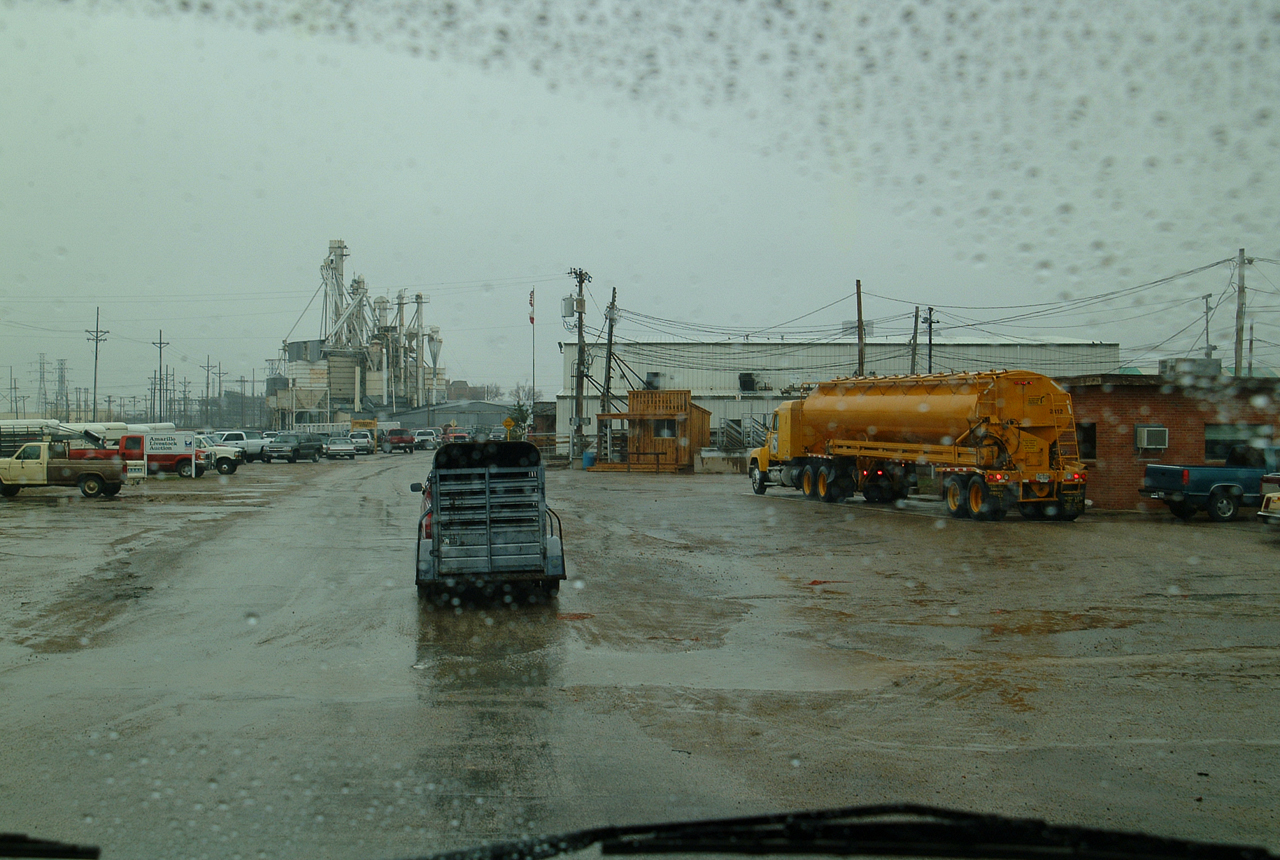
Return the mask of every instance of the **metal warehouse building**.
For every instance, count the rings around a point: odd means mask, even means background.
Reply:
[[[819,342],[615,342],[610,390],[624,405],[628,389],[690,390],[695,403],[711,412],[712,440],[730,440],[754,419],[761,420],[781,402],[799,396],[802,385],[857,374],[858,345],[855,339]],[[1061,342],[1044,343],[933,342],[932,372],[982,371],[996,369],[1026,369],[1056,378],[1121,372],[1118,343]],[[912,349],[909,343],[880,341],[865,344],[865,372],[869,375],[897,375],[912,372]],[[593,344],[587,347],[587,379],[583,430],[589,438],[595,434],[595,415],[602,411],[600,397],[606,374],[605,345]],[[563,343],[563,385],[557,396],[557,428],[563,439],[572,426],[577,343]],[[916,372],[929,372],[928,349],[922,344],[916,352]]]

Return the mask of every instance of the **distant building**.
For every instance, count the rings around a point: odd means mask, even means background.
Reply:
[[[495,425],[501,425],[511,410],[510,405],[478,400],[462,400],[445,402],[404,411],[392,415],[391,419],[400,423],[401,427],[412,429],[454,426],[465,430],[482,429],[489,432]]]

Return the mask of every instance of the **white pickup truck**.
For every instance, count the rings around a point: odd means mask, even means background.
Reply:
[[[263,449],[269,441],[259,431],[247,430],[234,430],[232,431],[223,431],[212,434],[215,439],[222,444],[241,448],[244,452],[244,462],[249,462],[263,459]]]

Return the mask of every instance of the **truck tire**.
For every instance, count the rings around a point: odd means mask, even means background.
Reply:
[[[756,461],[752,461],[749,470],[750,479],[753,492],[758,495],[763,495],[767,490],[767,481],[764,474],[760,469]]]
[[[231,459],[223,457],[217,460],[216,468],[219,474],[224,475],[233,474],[236,470],[236,464]]]
[[[1019,512],[1024,519],[1029,520],[1043,520],[1045,517],[1045,511],[1042,503],[1032,502],[1020,502],[1018,505]]]
[[[1215,522],[1227,522],[1233,520],[1238,512],[1239,505],[1236,496],[1229,491],[1221,490],[1215,490],[1210,497],[1208,507],[1208,513],[1211,520]]]
[[[179,477],[187,478],[192,476],[192,471],[193,469],[191,460],[183,460],[178,463],[176,471]]]
[[[104,482],[100,476],[90,474],[86,474],[81,477],[78,483],[79,488],[83,496],[87,498],[93,498],[102,495],[104,490]]]
[[[832,503],[840,501],[841,495],[837,480],[835,466],[825,465],[818,468],[817,473],[817,498],[826,503]]]
[[[989,490],[982,476],[975,475],[970,480],[967,487],[967,503],[971,518],[977,521],[986,521],[991,520],[992,501]]]
[[[287,458],[287,461],[292,464],[297,462],[299,453],[295,448]]]
[[[11,498],[18,494],[21,488],[20,486],[0,483],[0,496]]]
[[[955,476],[950,476],[943,480],[943,497],[946,508],[952,517],[958,519],[969,518],[970,512],[968,505],[968,494],[959,477]]]
[[[807,498],[816,500],[818,497],[817,491],[818,483],[818,469],[816,465],[812,464],[808,464],[801,468],[800,478],[801,490]]]
[[[313,451],[311,458],[311,462],[315,463],[319,461],[319,455],[318,451]]]

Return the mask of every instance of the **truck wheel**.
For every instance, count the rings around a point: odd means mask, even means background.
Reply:
[[[1236,497],[1228,491],[1218,490],[1210,495],[1208,510],[1210,519],[1215,522],[1227,522],[1235,518],[1238,511],[1238,503]]]
[[[233,461],[228,458],[222,458],[217,461],[216,467],[219,474],[226,475],[234,473],[235,469],[235,465]]]
[[[994,519],[992,512],[995,503],[984,480],[981,476],[975,475],[970,479],[967,490],[967,501],[971,519],[978,521],[986,521]]]
[[[296,449],[291,452],[290,456],[287,457],[287,461],[292,464],[297,462],[298,458],[298,452]]]
[[[104,488],[104,482],[99,476],[93,475],[83,475],[79,481],[79,488],[83,496],[87,498],[93,498],[102,495]]]
[[[817,485],[818,487],[817,474],[818,470],[816,466],[811,463],[802,467],[800,478],[801,489],[805,496],[811,499],[817,499]]]
[[[1019,512],[1024,519],[1029,520],[1043,520],[1045,517],[1045,512],[1042,504],[1033,502],[1020,502],[1018,506]]]
[[[0,496],[7,497],[13,497],[17,495],[21,489],[20,486],[0,483]]]
[[[767,482],[764,473],[761,472],[757,462],[753,461],[750,466],[749,473],[753,492],[758,495],[764,495],[767,489]]]
[[[970,514],[968,503],[968,494],[963,486],[959,477],[951,476],[943,480],[943,494],[944,502],[948,511],[953,518],[968,518]]]
[[[822,466],[817,471],[817,494],[819,499],[826,503],[832,503],[840,501],[841,495],[836,476],[835,466]]]
[[[180,477],[187,478],[192,476],[192,464],[190,460],[182,460],[177,467],[177,473]]]
[[[311,462],[315,463],[319,461],[319,452],[313,452],[311,456]]]

